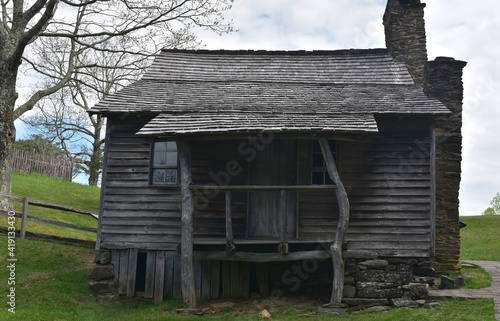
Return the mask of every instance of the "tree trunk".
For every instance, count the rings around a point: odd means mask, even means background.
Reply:
[[[17,98],[17,94],[15,90],[16,78],[16,74],[7,72],[5,66],[1,66],[0,83],[0,193],[10,194],[11,190],[11,179],[12,157],[12,152],[15,140],[14,111],[15,102]],[[0,199],[0,210],[8,210],[12,209],[12,202],[4,199]]]

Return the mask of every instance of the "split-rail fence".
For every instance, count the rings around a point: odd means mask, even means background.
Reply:
[[[97,229],[64,222],[57,221],[39,217],[28,215],[28,206],[31,205],[53,209],[85,215],[98,219],[98,214],[94,212],[70,207],[61,205],[31,200],[27,197],[21,197],[12,195],[0,194],[0,198],[8,199],[12,201],[23,203],[22,211],[21,213],[15,212],[14,216],[21,219],[21,225],[19,230],[16,230],[16,234],[18,233],[19,237],[24,239],[28,236],[33,239],[38,239],[67,244],[71,244],[80,246],[94,248],[95,242],[77,239],[59,237],[55,236],[29,232],[26,229],[27,220],[29,220],[52,225],[88,232],[97,233]],[[6,232],[8,228],[0,227],[2,234]],[[6,214],[8,213],[0,213],[0,215]]]

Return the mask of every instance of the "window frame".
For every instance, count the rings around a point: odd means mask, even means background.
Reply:
[[[310,146],[311,150],[310,151],[310,181],[311,185],[319,186],[330,185],[335,185],[329,176],[328,171],[318,140],[313,139]],[[328,140],[333,158],[334,158],[337,169],[339,169],[338,162],[338,140]],[[321,184],[315,182],[318,178],[318,174],[321,174]],[[315,164],[321,157],[322,166],[315,165]],[[316,173],[316,178],[314,177]]]
[[[167,141],[155,141],[151,143],[151,149],[150,166],[149,185],[157,187],[179,187],[179,158],[177,145],[176,141],[169,140]],[[155,182],[155,171],[158,170],[170,170],[168,169],[175,170],[175,183],[163,182]],[[164,156],[164,164],[159,165],[156,161],[156,157],[157,151],[159,144],[165,144]],[[176,152],[175,160],[175,164],[168,164],[168,156],[169,152],[171,153]],[[174,143],[176,149],[169,149],[169,143]]]

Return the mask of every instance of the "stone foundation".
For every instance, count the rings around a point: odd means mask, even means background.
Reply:
[[[434,284],[435,271],[431,266],[432,263],[430,259],[412,259],[385,258],[375,260],[353,259],[347,260],[345,269],[344,290],[343,302],[353,309],[364,309],[375,306],[393,306],[398,307],[403,306],[407,307],[420,306],[418,301],[426,298],[429,290],[429,286]]]
[[[94,262],[96,263],[89,275],[90,280],[89,285],[91,291],[98,294],[104,294],[117,293],[117,286],[114,279],[114,271],[113,264],[111,264],[111,256],[110,251],[99,251]]]

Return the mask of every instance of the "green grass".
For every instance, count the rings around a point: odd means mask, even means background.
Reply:
[[[483,269],[479,267],[474,268],[463,268],[461,274],[453,274],[449,276],[453,279],[460,275],[465,274],[471,275],[472,279],[466,280],[465,285],[462,289],[480,289],[490,287],[492,284],[492,279],[490,275]]]
[[[459,219],[467,225],[467,227],[461,229],[461,260],[477,260],[500,261],[500,235],[499,231],[500,225],[500,216],[466,216]]]
[[[27,175],[22,173],[12,172],[12,194],[17,196],[26,197],[35,200],[50,203],[68,206],[91,211],[98,212],[99,206],[100,189],[96,187],[78,184],[59,179],[52,178],[36,174]],[[97,220],[89,216],[73,213],[49,209],[30,205],[28,208],[28,214],[34,216],[89,227],[97,228]],[[95,240],[96,236],[95,233],[85,232],[27,220],[27,230],[33,232],[86,240]],[[21,212],[23,204],[15,202],[14,205],[17,212]],[[0,219],[0,225],[7,226],[7,218]],[[16,228],[20,228],[20,219],[18,219]]]

